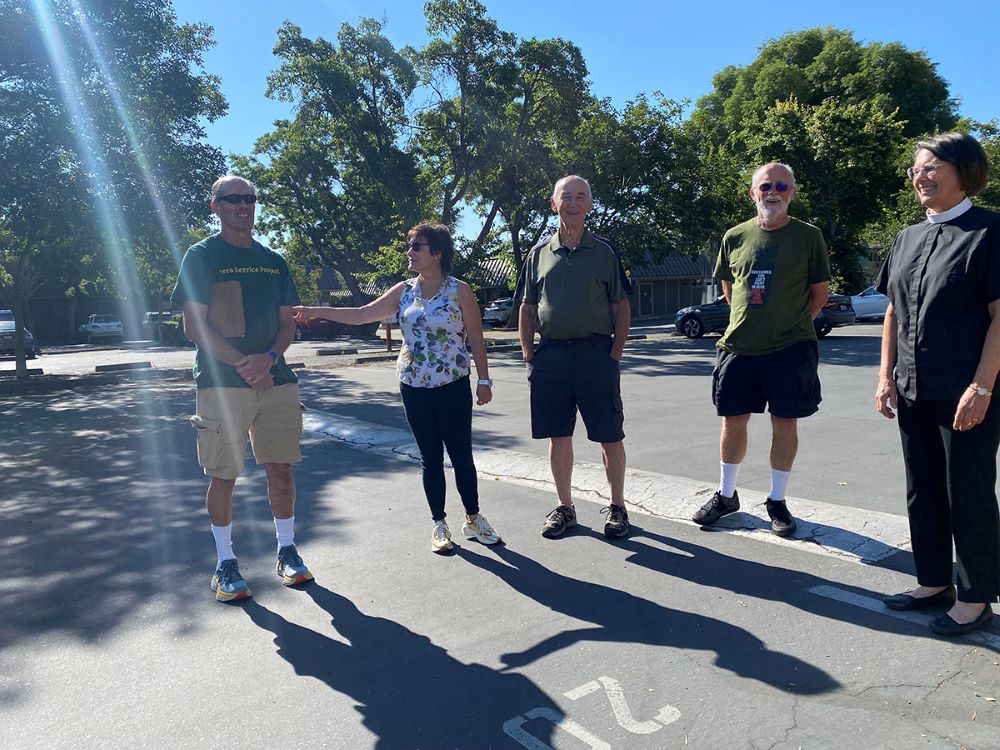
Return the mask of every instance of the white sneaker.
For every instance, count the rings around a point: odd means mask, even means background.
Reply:
[[[432,535],[431,548],[433,552],[440,553],[451,551],[453,548],[453,544],[451,540],[451,533],[445,520],[435,522],[434,530]]]
[[[463,527],[463,532],[466,537],[470,538],[474,538],[484,545],[491,545],[499,543],[501,539],[499,535],[491,525],[486,517],[480,513],[471,521],[466,518]]]

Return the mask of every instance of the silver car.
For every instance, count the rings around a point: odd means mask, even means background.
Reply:
[[[484,309],[483,318],[484,323],[495,326],[507,325],[513,306],[513,298],[506,298],[497,300],[488,304]]]
[[[857,295],[852,295],[851,299],[857,320],[878,320],[884,318],[889,302],[889,297],[878,292],[872,285]]]
[[[15,355],[15,324],[13,320],[0,320],[0,355],[11,356]],[[32,359],[39,353],[33,336],[29,330],[25,327],[24,332],[24,341],[25,355],[27,359]]]

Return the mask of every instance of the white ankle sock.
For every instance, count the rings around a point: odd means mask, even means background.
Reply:
[[[225,526],[221,526],[211,525],[212,531],[216,546],[217,552],[217,565],[223,561],[229,559],[236,559],[233,550],[231,537],[232,527],[231,523]]]
[[[776,501],[784,501],[787,486],[790,476],[790,471],[784,471],[772,468],[771,471],[771,489],[769,493],[769,498]]]
[[[721,466],[719,491],[723,496],[731,498],[736,490],[736,483],[742,464],[740,463],[727,463],[719,461]]]
[[[294,544],[294,516],[286,519],[274,518],[274,523],[276,530],[277,543],[279,548]]]

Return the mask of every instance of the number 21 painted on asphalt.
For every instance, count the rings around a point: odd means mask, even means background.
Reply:
[[[563,694],[571,700],[576,700],[598,690],[603,686],[618,724],[632,734],[651,734],[676,721],[682,715],[678,709],[669,704],[660,709],[655,718],[642,722],[636,720],[632,715],[619,682],[613,678],[602,676],[595,681],[591,681]],[[525,730],[523,725],[531,720],[541,718],[566,731],[587,744],[593,750],[611,750],[611,746],[582,726],[555,710],[539,706],[503,723],[503,731],[528,750],[554,750],[550,746]]]

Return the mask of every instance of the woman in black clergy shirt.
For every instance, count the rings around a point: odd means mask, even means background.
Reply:
[[[1000,364],[1000,214],[973,206],[969,199],[984,188],[988,173],[987,159],[979,143],[969,135],[948,132],[918,143],[908,176],[928,219],[903,230],[893,243],[875,286],[890,298],[883,329],[880,372],[875,401],[877,411],[891,420],[897,410],[907,482],[907,507],[918,587],[883,600],[892,609],[913,610],[950,605],[950,609],[930,622],[932,632],[956,637],[992,623],[992,604],[1000,595],[1000,516],[995,489],[1000,438],[1000,411],[993,396]],[[957,557],[957,596],[952,580],[952,540]]]

